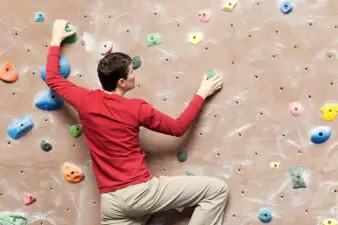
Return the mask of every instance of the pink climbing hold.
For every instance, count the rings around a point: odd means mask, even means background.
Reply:
[[[24,193],[24,204],[27,205],[28,205],[34,202],[35,200],[36,202],[36,197],[33,196],[28,194]]]
[[[111,52],[113,48],[113,43],[109,41],[108,42],[104,42],[101,46],[100,51],[101,51],[101,55],[103,55],[103,56],[108,54],[111,53]]]
[[[198,15],[199,15],[200,21],[206,23],[211,19],[211,16],[209,11],[207,10],[201,10]]]
[[[303,109],[302,105],[298,102],[294,101],[296,102],[292,102],[289,104],[290,110],[292,115],[297,116],[301,115],[303,111]]]

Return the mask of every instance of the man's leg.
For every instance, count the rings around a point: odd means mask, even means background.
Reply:
[[[101,225],[146,225],[148,220],[150,219],[150,215],[142,216],[133,216],[126,212],[125,207],[123,202],[121,202],[121,198],[117,197],[115,192],[111,192],[113,193],[105,193],[101,194]]]
[[[130,189],[121,190],[120,195],[121,201],[123,201],[125,205],[125,209],[132,215],[143,216],[163,211],[184,207],[189,207],[196,206],[192,217],[190,221],[189,225],[222,225],[223,218],[228,195],[228,187],[225,182],[215,177],[199,176],[176,176],[172,177],[162,176],[158,178],[155,177],[148,181],[142,184],[143,188],[138,187],[137,191],[131,185]]]

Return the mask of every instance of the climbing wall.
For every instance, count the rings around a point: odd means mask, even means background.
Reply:
[[[121,51],[140,58],[142,64],[137,70],[136,87],[127,97],[143,98],[161,111],[173,117],[178,117],[192,98],[204,75],[220,74],[224,79],[224,87],[214,96],[208,99],[197,121],[183,137],[171,137],[142,129],[140,134],[142,145],[148,156],[148,164],[154,175],[213,176],[221,178],[229,184],[230,194],[224,225],[254,225],[269,222],[276,225],[305,224],[335,224],[334,219],[338,217],[337,192],[337,162],[336,121],[338,90],[337,81],[338,16],[337,12],[338,2],[326,0],[303,0],[282,3],[276,0],[253,0],[224,2],[219,0],[199,1],[158,1],[144,0],[76,1],[64,0],[38,1],[1,0],[0,15],[0,88],[1,92],[0,139],[1,152],[0,167],[0,224],[14,224],[51,225],[99,225],[100,200],[89,154],[76,113],[72,107],[49,91],[44,81],[44,69],[54,19],[68,19],[76,30],[76,39],[63,46],[62,72],[68,79],[79,85],[93,89],[100,88],[96,72],[97,62],[106,52]],[[188,224],[191,209],[160,213],[152,224]]]

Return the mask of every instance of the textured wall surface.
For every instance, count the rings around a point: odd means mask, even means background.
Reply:
[[[143,129],[140,134],[144,150],[148,153],[148,164],[155,175],[183,175],[187,173],[220,177],[229,184],[231,190],[224,225],[254,225],[263,223],[258,218],[260,210],[265,208],[271,211],[273,216],[271,224],[321,224],[325,219],[338,217],[337,193],[337,163],[336,120],[324,121],[320,108],[325,104],[336,100],[338,95],[337,76],[338,65],[336,51],[338,47],[338,2],[331,0],[300,0],[291,3],[293,10],[290,14],[283,14],[280,9],[280,2],[275,0],[243,0],[238,2],[232,12],[222,10],[222,2],[217,0],[193,1],[118,0],[76,1],[65,0],[37,1],[0,0],[0,64],[10,60],[18,74],[18,79],[13,83],[0,82],[1,96],[0,135],[0,211],[24,212],[30,225],[99,225],[99,197],[88,150],[83,135],[74,138],[69,131],[69,126],[78,123],[76,112],[67,103],[59,110],[48,111],[37,108],[34,103],[38,95],[48,87],[40,76],[40,71],[46,62],[47,48],[50,41],[53,21],[58,18],[68,19],[77,29],[78,42],[63,47],[62,55],[66,56],[71,66],[71,73],[67,79],[87,88],[99,88],[96,72],[97,63],[101,56],[101,47],[109,41],[113,43],[113,51],[122,51],[134,56],[141,56],[143,65],[137,72],[137,87],[126,97],[140,97],[150,102],[158,109],[174,117],[179,116],[199,86],[204,73],[212,68],[223,76],[225,84],[222,90],[207,102],[199,118],[189,132],[181,138],[170,137]],[[9,137],[5,129],[22,115],[30,116],[34,122],[34,128],[17,140]],[[63,162],[75,163],[84,173],[85,179],[78,183],[68,183],[62,175]],[[158,224],[188,224],[189,214],[189,210],[181,212],[168,212],[158,216]],[[311,143],[312,132],[319,126],[330,126],[332,134],[330,138],[322,144]],[[304,180],[306,188],[294,188],[289,168],[302,164],[304,172],[298,174],[298,180]],[[298,101],[304,112],[298,116],[291,115],[289,103]],[[160,44],[146,47],[148,34],[160,34]],[[178,150],[188,150],[188,159],[182,163],[177,160],[176,154]],[[44,139],[54,147],[49,151],[42,151],[39,144]],[[37,198],[35,202],[24,205],[24,192]],[[34,12],[42,12],[45,19],[41,22],[34,22]],[[188,42],[191,33],[202,40],[195,45]],[[200,19],[199,13],[204,13],[212,19]]]

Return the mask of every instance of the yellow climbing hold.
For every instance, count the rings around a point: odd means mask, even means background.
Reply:
[[[279,168],[280,164],[280,162],[270,162],[270,166],[272,169],[276,169]]]
[[[202,33],[191,33],[189,36],[189,42],[194,45],[196,45],[200,43],[203,39],[203,37]]]
[[[237,4],[237,0],[228,0],[228,2],[223,5],[223,10],[225,11],[232,12],[234,8]]]
[[[322,224],[323,225],[338,225],[338,222],[334,219],[325,219]]]
[[[324,120],[334,120],[336,118],[338,111],[338,104],[328,103],[323,106],[322,106],[320,110],[321,110],[322,116]]]

